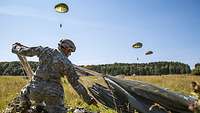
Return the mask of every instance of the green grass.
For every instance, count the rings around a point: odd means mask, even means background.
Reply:
[[[200,83],[200,77],[196,76],[175,75],[172,75],[174,76],[167,75],[169,76],[131,76],[123,78],[123,79],[136,80],[145,81],[143,82],[151,83],[160,87],[167,88],[168,88],[173,91],[179,92],[181,93],[190,94],[191,90],[191,89],[190,85],[191,81],[196,81]],[[14,98],[20,91],[21,88],[27,84],[28,80],[18,76],[0,76],[0,111],[4,109],[10,100]],[[88,105],[80,99],[80,98],[75,92],[67,81],[68,80],[63,79],[63,83],[65,94],[65,105],[67,106],[76,107],[74,106],[84,107],[92,111],[99,111],[102,113],[116,113],[115,111],[111,110],[100,104],[98,105],[99,107],[94,106],[92,105],[90,106]],[[94,77],[82,77],[80,78],[80,82],[84,84],[87,87],[91,86],[94,82],[100,83],[101,84],[105,84],[105,83],[101,77],[96,77],[92,76]]]

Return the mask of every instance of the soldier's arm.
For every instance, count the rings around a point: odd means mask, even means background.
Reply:
[[[41,46],[34,47],[30,47],[24,46],[19,43],[16,43],[12,45],[12,52],[16,54],[18,54],[24,56],[30,56],[30,57],[38,55],[36,56],[38,56],[42,53],[43,47]]]
[[[78,81],[79,79],[79,77],[75,71],[75,70],[72,64],[70,62],[69,65],[68,64],[65,68],[65,74],[69,82],[73,88],[78,94],[86,103],[90,105],[91,103],[92,105],[94,100],[93,99],[88,93],[85,87]]]

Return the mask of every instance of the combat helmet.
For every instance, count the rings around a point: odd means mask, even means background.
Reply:
[[[71,48],[71,52],[75,52],[76,48],[75,44],[73,43],[74,42],[68,39],[61,39],[58,44],[58,49],[61,50],[63,48]]]

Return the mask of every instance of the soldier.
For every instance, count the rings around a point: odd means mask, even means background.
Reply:
[[[192,81],[191,84],[193,92],[200,94],[200,86],[198,82],[194,81]]]
[[[190,104],[188,108],[195,113],[199,113],[200,111],[200,86],[198,82],[194,81],[192,81],[191,84],[192,90],[191,94],[199,99],[197,100],[193,103]]]
[[[78,95],[82,97],[85,102],[90,105],[92,104],[96,105],[97,104],[95,100],[88,93],[84,86],[78,81],[79,77],[75,71],[75,69],[72,64],[68,58],[71,54],[71,52],[75,52],[76,48],[74,44],[71,40],[67,39],[62,39],[58,44],[58,49],[54,49],[47,47],[37,46],[39,47],[28,47],[24,46],[19,43],[15,43],[12,48],[12,52],[23,56],[28,56],[30,57],[35,56],[39,57],[39,65],[34,75],[31,80],[31,82],[24,87],[21,91],[20,96],[20,103],[23,108],[23,112],[27,112],[26,110],[30,107],[32,100],[37,106],[41,106],[41,104],[45,105],[45,110],[49,113],[66,113],[66,111],[64,105],[64,92],[63,87],[61,84],[61,77],[67,76],[66,77],[71,85],[75,90],[78,94]],[[17,49],[17,46],[21,47]]]

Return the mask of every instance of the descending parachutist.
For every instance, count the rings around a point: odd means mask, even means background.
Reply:
[[[153,54],[153,51],[148,51],[144,54],[146,55],[150,55]]]
[[[60,3],[56,5],[55,8],[56,12],[61,13],[67,13],[69,9],[68,5],[64,3]]]
[[[132,47],[135,48],[142,48],[143,44],[140,42],[136,42],[138,43],[133,44]]]
[[[68,5],[64,3],[58,3],[58,4],[54,6],[56,7],[54,7],[56,12],[61,13],[67,13],[69,9]],[[59,24],[59,27],[62,28],[62,24]]]

